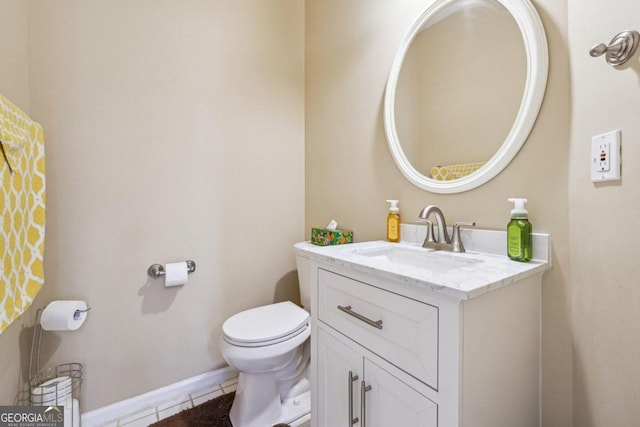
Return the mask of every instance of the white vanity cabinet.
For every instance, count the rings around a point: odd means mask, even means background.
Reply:
[[[541,277],[547,266],[544,262],[527,266],[514,265],[507,278],[479,292],[453,292],[445,285],[418,280],[361,265],[326,248],[314,248],[307,244],[297,244],[296,254],[307,258],[308,263],[301,280],[309,280],[313,328],[311,337],[312,427],[539,427],[540,329],[540,295]],[[483,275],[487,272],[470,269],[469,274]]]

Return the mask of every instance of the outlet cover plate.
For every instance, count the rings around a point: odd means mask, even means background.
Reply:
[[[621,134],[620,130],[616,130],[591,137],[592,138],[590,163],[591,161],[591,180],[595,183],[600,182],[621,180],[621,163],[620,159],[621,149]]]

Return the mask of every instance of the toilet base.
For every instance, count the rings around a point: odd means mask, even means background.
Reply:
[[[245,376],[241,372],[235,398],[229,413],[230,421],[234,427],[263,427],[281,423],[295,425],[297,420],[301,420],[304,416],[309,414],[311,405],[310,392],[307,387],[300,388],[308,390],[297,396],[291,396],[281,403],[280,395],[276,389],[276,382],[272,374],[266,374]],[[309,382],[306,378],[301,382]],[[245,408],[251,408],[250,412]]]
[[[273,373],[267,373],[248,375],[240,372],[235,398],[229,413],[229,417],[231,422],[234,427],[263,427],[273,425],[273,420],[279,419],[282,414],[282,405],[280,401],[276,378]]]
[[[307,425],[310,420],[311,400],[311,391],[307,391],[296,397],[288,399],[282,404],[283,410],[281,418],[277,423],[287,424],[293,427],[301,427]]]

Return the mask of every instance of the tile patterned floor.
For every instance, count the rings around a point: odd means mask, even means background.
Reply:
[[[105,425],[102,427],[146,427],[151,424],[175,414],[181,411],[192,407],[225,394],[235,391],[237,386],[237,378],[233,378],[221,384],[183,397],[151,408],[146,408]]]

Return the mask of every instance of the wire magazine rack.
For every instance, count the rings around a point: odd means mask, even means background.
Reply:
[[[36,316],[36,321],[33,332],[29,366],[29,401],[30,405],[49,406],[64,406],[64,427],[78,427],[80,422],[78,401],[83,381],[83,364],[76,362],[64,363],[45,369],[40,369],[40,350],[42,338],[42,330],[40,319],[42,309],[38,309]]]

